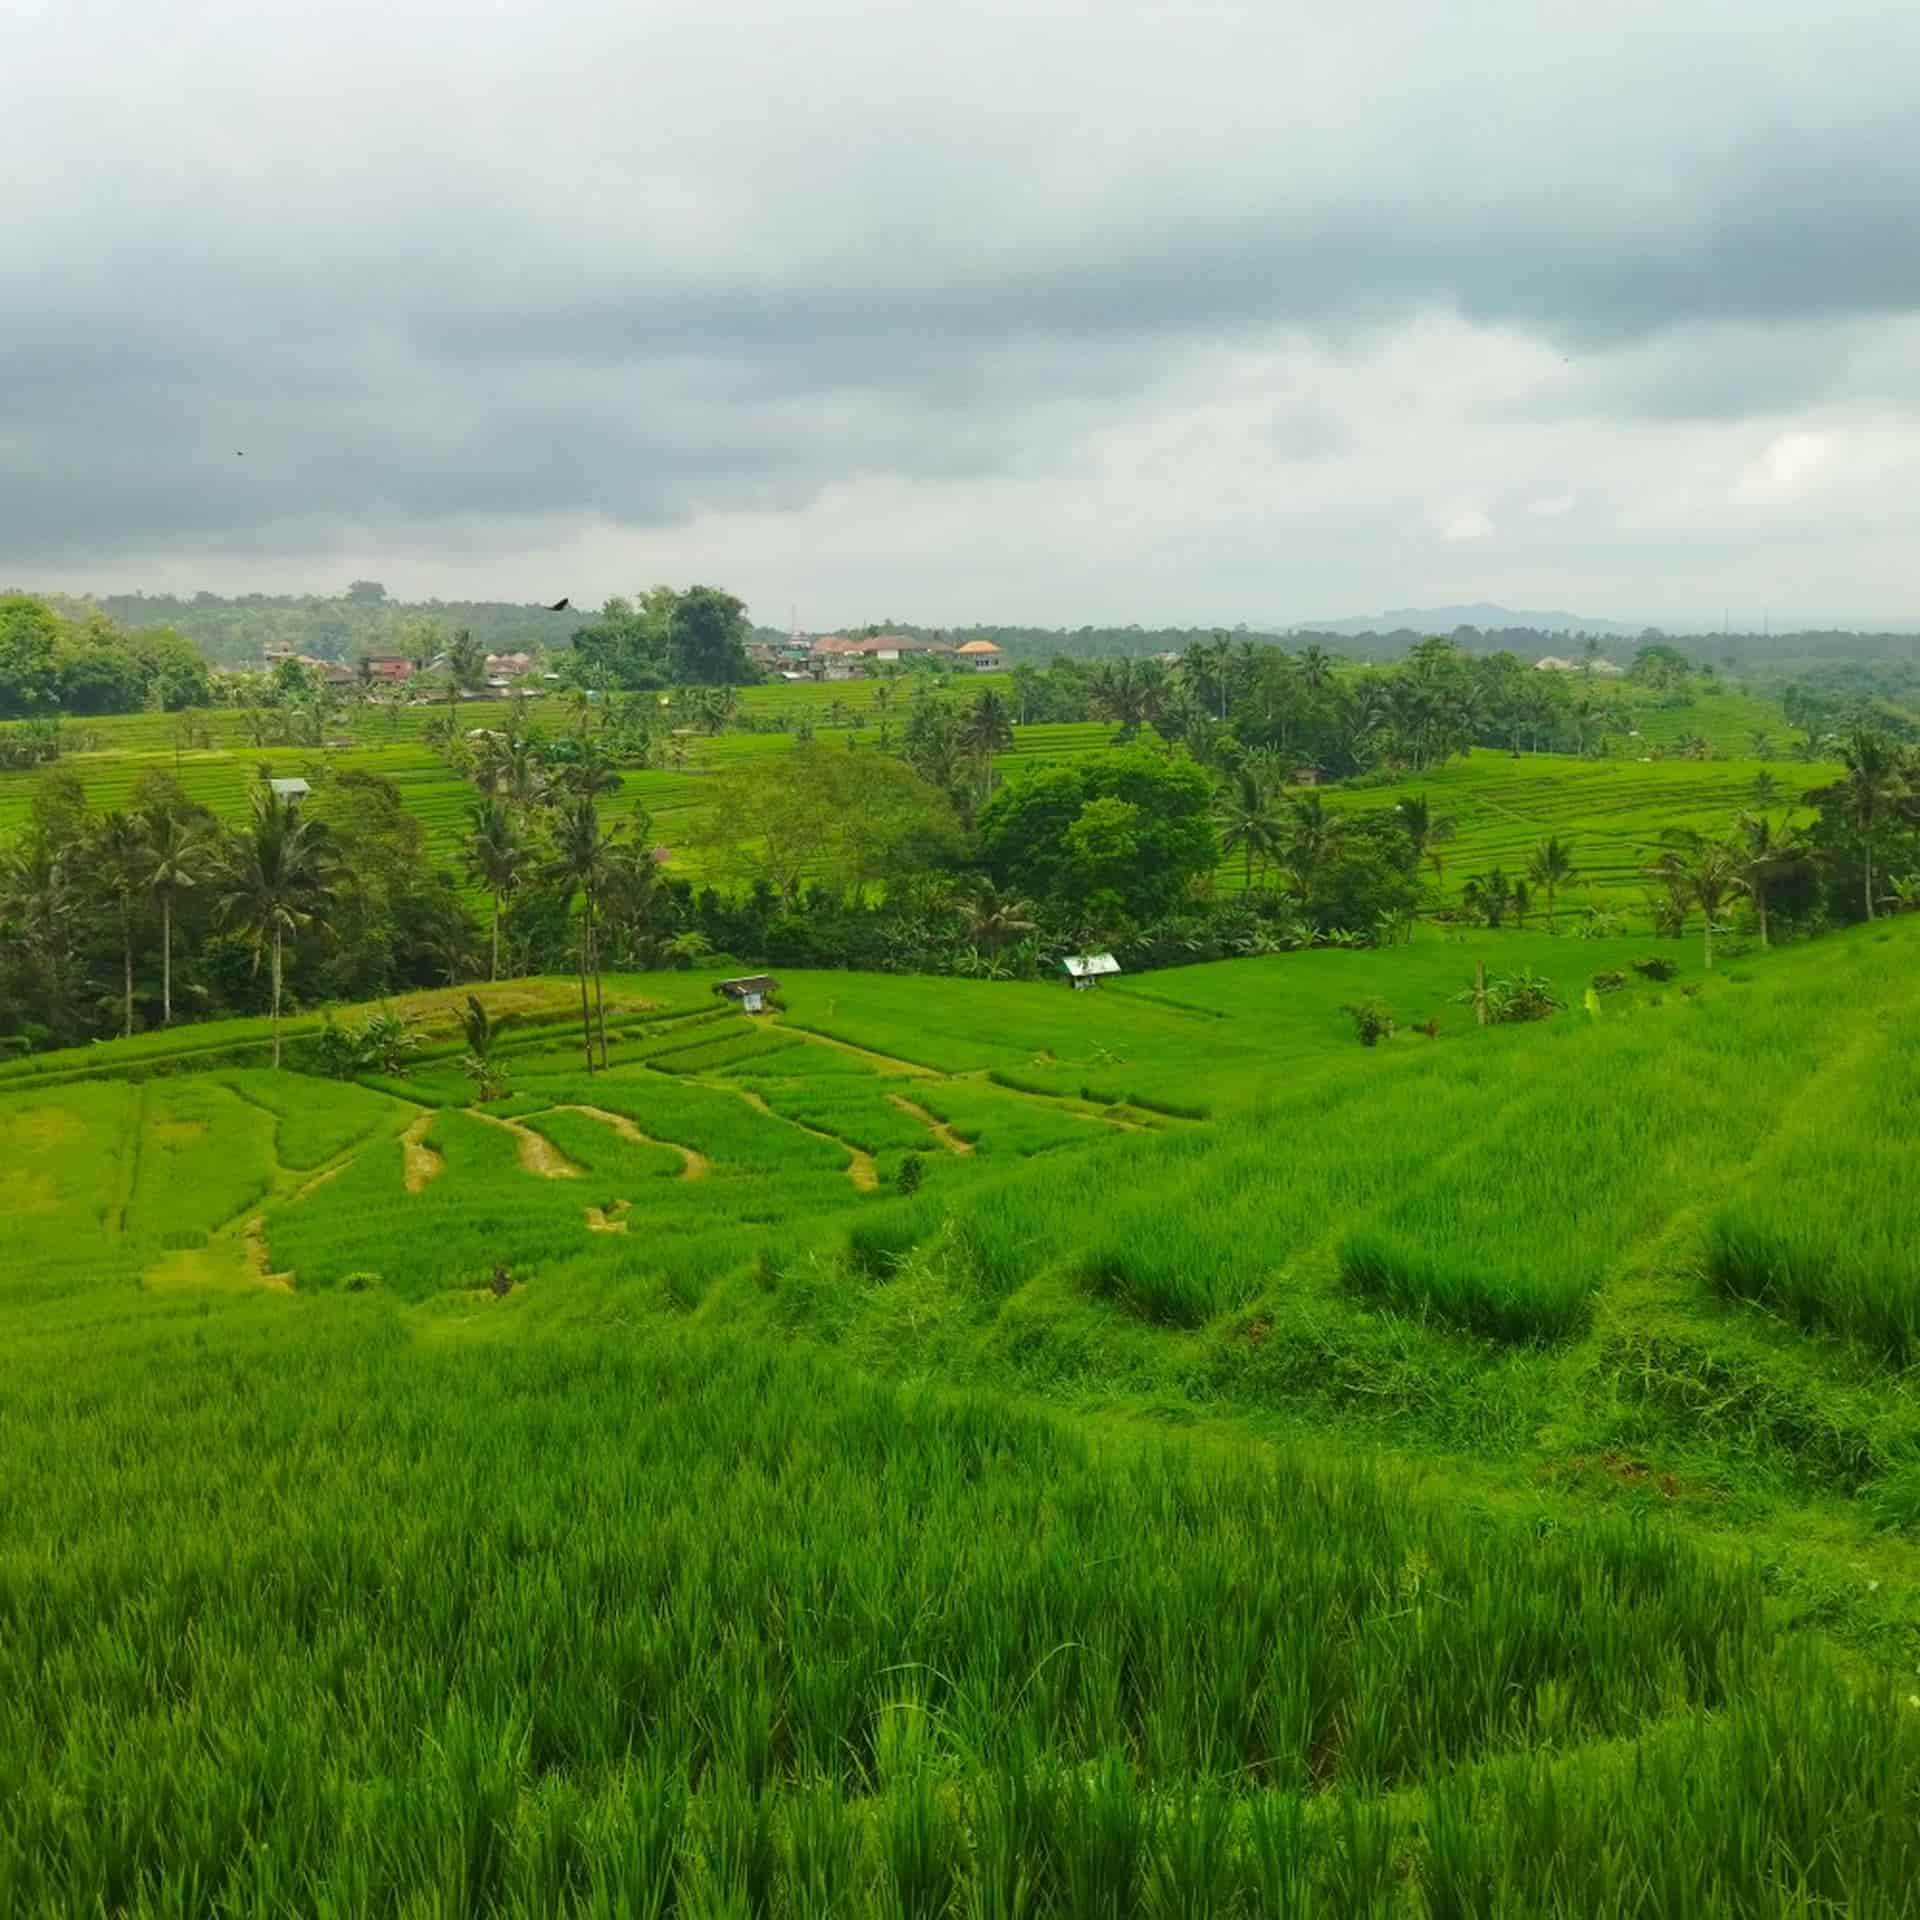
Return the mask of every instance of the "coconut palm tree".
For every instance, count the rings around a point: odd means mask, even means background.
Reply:
[[[1864,896],[1866,919],[1875,918],[1875,894],[1873,872],[1874,837],[1884,816],[1907,792],[1900,752],[1892,740],[1877,731],[1858,727],[1841,746],[1840,754],[1846,770],[1838,791],[1846,819],[1860,839],[1865,869]]]
[[[133,1030],[133,914],[144,890],[144,843],[140,819],[119,809],[105,814],[89,833],[85,856],[93,882],[112,905],[118,918],[123,960],[123,1037],[130,1037]]]
[[[1283,828],[1284,858],[1293,873],[1302,896],[1310,891],[1315,872],[1340,839],[1344,830],[1344,822],[1326,810],[1321,797],[1317,792],[1289,795]]]
[[[1280,857],[1287,843],[1283,822],[1274,809],[1269,791],[1253,770],[1243,764],[1216,796],[1213,809],[1222,853],[1243,852],[1246,888],[1251,889],[1256,859],[1263,865]]]
[[[273,1063],[277,1069],[281,1056],[280,1029],[285,937],[310,925],[332,902],[340,882],[341,871],[327,827],[266,788],[256,793],[251,822],[222,849],[215,878],[215,912],[221,919],[238,925],[254,945],[256,956],[265,948],[271,954]]]
[[[991,795],[992,757],[997,752],[1010,750],[1014,744],[1013,726],[1004,701],[993,688],[985,688],[966,713],[961,732],[962,742],[975,763],[981,783],[980,799],[983,803]]]
[[[1556,896],[1559,889],[1578,877],[1572,858],[1573,850],[1571,843],[1563,843],[1555,835],[1536,845],[1529,856],[1528,879],[1545,892],[1550,933],[1557,932]]]
[[[186,818],[169,808],[156,806],[142,816],[143,890],[160,910],[162,923],[163,965],[163,1026],[171,1025],[171,930],[175,903],[181,893],[193,889],[206,877],[211,865],[211,847],[201,832]]]
[[[1030,903],[998,888],[990,881],[982,881],[965,907],[972,941],[996,959],[1009,938],[1031,933],[1035,930]]]
[[[498,798],[482,798],[471,802],[468,810],[469,832],[463,849],[467,876],[491,894],[493,904],[491,934],[491,980],[499,979],[500,933],[504,899],[518,888],[529,850],[511,809]]]
[[[1742,854],[1733,844],[1687,828],[1669,828],[1661,837],[1668,849],[1647,871],[1665,883],[1676,903],[1699,905],[1703,913],[1704,965],[1710,970],[1713,964],[1712,942],[1716,915],[1741,884]]]
[[[598,904],[613,844],[602,828],[595,799],[591,793],[574,794],[560,807],[554,837],[556,855],[554,877],[568,882],[583,895],[578,931],[578,962],[586,1064],[590,1074],[594,1069],[594,1011],[589,1007],[588,982],[593,983],[593,1007],[598,1013],[600,1066],[607,1066],[603,984],[600,973],[597,922]]]
[[[1735,884],[1754,901],[1763,949],[1769,945],[1767,888],[1774,879],[1804,862],[1807,856],[1806,841],[1790,824],[1776,828],[1768,817],[1743,811],[1735,820],[1736,840],[1739,858]]]

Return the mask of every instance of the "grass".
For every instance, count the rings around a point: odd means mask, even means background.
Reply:
[[[1523,933],[1192,967],[1078,996],[1050,987],[792,972],[773,1020],[713,1014],[707,974],[614,981],[615,1067],[589,1076],[564,1026],[568,982],[517,982],[511,1099],[473,1109],[440,996],[422,1004],[432,1058],[379,1088],[233,1064],[253,1033],[195,1028],[0,1083],[0,1784],[0,1901],[9,1913],[243,1911],[764,1914],[1898,1914],[1910,1910],[1920,1792],[1920,1422],[1902,1345],[1899,1144],[1912,1133],[1916,920],[1698,971],[1688,945],[1679,978],[1532,1026],[1480,1030],[1450,999],[1480,960],[1577,986],[1644,945]],[[1361,1049],[1340,1008],[1365,993],[1443,1026]]]

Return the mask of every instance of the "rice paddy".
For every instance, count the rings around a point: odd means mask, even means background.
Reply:
[[[473,1105],[444,994],[419,1001],[430,1043],[409,1075],[352,1084],[264,1068],[262,1022],[145,1036],[0,1078],[0,1907],[15,1914],[1297,1915],[1910,1913],[1920,1870],[1920,1417],[1909,1388],[1916,1315],[1902,1150],[1914,1124],[1916,920],[1734,960],[1581,1005],[1585,979],[1645,951],[1641,942],[1483,934],[1168,970],[1086,994],[1013,983],[793,972],[771,1017],[718,1010],[702,974],[610,979],[610,1069],[590,1074],[566,1022],[570,981],[513,983],[508,1097]],[[1536,1025],[1480,1028],[1454,998],[1478,962],[1545,974],[1575,1010]],[[1393,1004],[1403,1031],[1363,1049],[1342,1007],[1363,992]]]
[[[1456,828],[1434,882],[1439,896],[1453,897],[1469,875],[1497,866],[1522,875],[1532,846],[1552,834],[1574,842],[1579,878],[1561,897],[1564,908],[1636,906],[1661,830],[1678,824],[1716,830],[1751,799],[1755,778],[1765,771],[1778,786],[1773,808],[1791,811],[1805,793],[1834,779],[1832,766],[1746,758],[1759,731],[1785,743],[1787,726],[1777,705],[1732,693],[1700,696],[1692,707],[1638,711],[1641,732],[1618,757],[1594,762],[1557,754],[1512,755],[1488,748],[1399,786],[1331,793],[1335,810],[1391,805],[1409,792],[1421,791]],[[143,714],[103,718],[71,730],[82,745],[60,761],[78,775],[95,810],[125,806],[139,776],[151,770],[176,775],[187,795],[230,824],[242,820],[260,767],[279,775],[305,775],[315,762],[390,779],[424,830],[428,860],[458,876],[472,790],[424,739],[423,728],[442,708],[381,709],[354,726],[351,744],[329,749],[248,744],[242,713],[220,710],[201,716],[215,745],[176,752],[171,745],[175,716]],[[610,825],[644,808],[671,872],[698,882],[707,878],[695,840],[709,805],[710,776],[732,764],[791,750],[792,733],[768,731],[683,736],[684,766],[628,770],[602,807]],[[779,715],[812,721],[822,742],[878,741],[874,704],[881,682],[748,688],[738,696],[743,710],[764,725]],[[1114,729],[1102,721],[1016,725],[1012,749],[995,757],[997,776],[1113,751]],[[35,773],[0,771],[0,841],[15,835],[27,816]],[[1703,739],[1726,759],[1641,761],[1640,753],[1672,749],[1684,734]],[[573,719],[563,701],[532,702],[528,718],[550,737],[565,733]],[[1246,881],[1241,861],[1231,856],[1222,862],[1216,884],[1230,892]],[[476,708],[465,717],[482,726],[496,710]]]

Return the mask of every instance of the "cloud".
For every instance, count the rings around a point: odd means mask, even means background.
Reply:
[[[1731,498],[1743,505],[1780,505],[1798,501],[1819,485],[1823,477],[1834,465],[1839,449],[1832,434],[1792,430],[1776,436],[1760,454],[1746,463],[1732,487]]]
[[[1489,538],[1495,532],[1494,524],[1484,510],[1476,506],[1466,505],[1451,510],[1442,516],[1441,532],[1443,538],[1449,541],[1471,541]]]
[[[1524,510],[1531,516],[1537,518],[1560,518],[1572,512],[1577,503],[1577,496],[1569,492],[1530,500]]]
[[[1680,3],[1579,11],[1497,0],[1466,15],[1385,0],[1359,35],[1345,17],[1223,0],[1175,14],[1144,0],[987,0],[937,17],[868,0],[623,3],[619,0],[353,0],[335,9],[199,0],[27,0],[0,31],[9,69],[34,75],[0,122],[0,170],[23,181],[0,254],[0,573],[73,585],[199,570],[208,584],[304,584],[385,565],[393,580],[495,588],[568,556],[592,574],[577,599],[701,564],[776,609],[804,591],[825,621],[862,618],[883,581],[900,616],[1221,617],[1422,599],[1431,542],[1499,551],[1562,600],[1662,615],[1749,572],[1750,504],[1791,483],[1802,506],[1830,496],[1765,464],[1786,435],[1872,432],[1895,462],[1920,421],[1920,253],[1904,243],[1920,136],[1907,96],[1920,22],[1851,0],[1820,13],[1759,0],[1739,17]],[[1904,604],[1920,580],[1852,504],[1821,531],[1880,603]]]

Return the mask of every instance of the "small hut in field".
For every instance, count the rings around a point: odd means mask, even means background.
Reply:
[[[1083,955],[1068,955],[1060,961],[1060,971],[1069,981],[1075,992],[1096,988],[1104,977],[1118,975],[1123,970],[1110,951]]]
[[[757,1014],[766,1010],[778,990],[777,980],[769,975],[762,974],[731,979],[716,983],[712,991],[738,1004],[745,1013]]]

